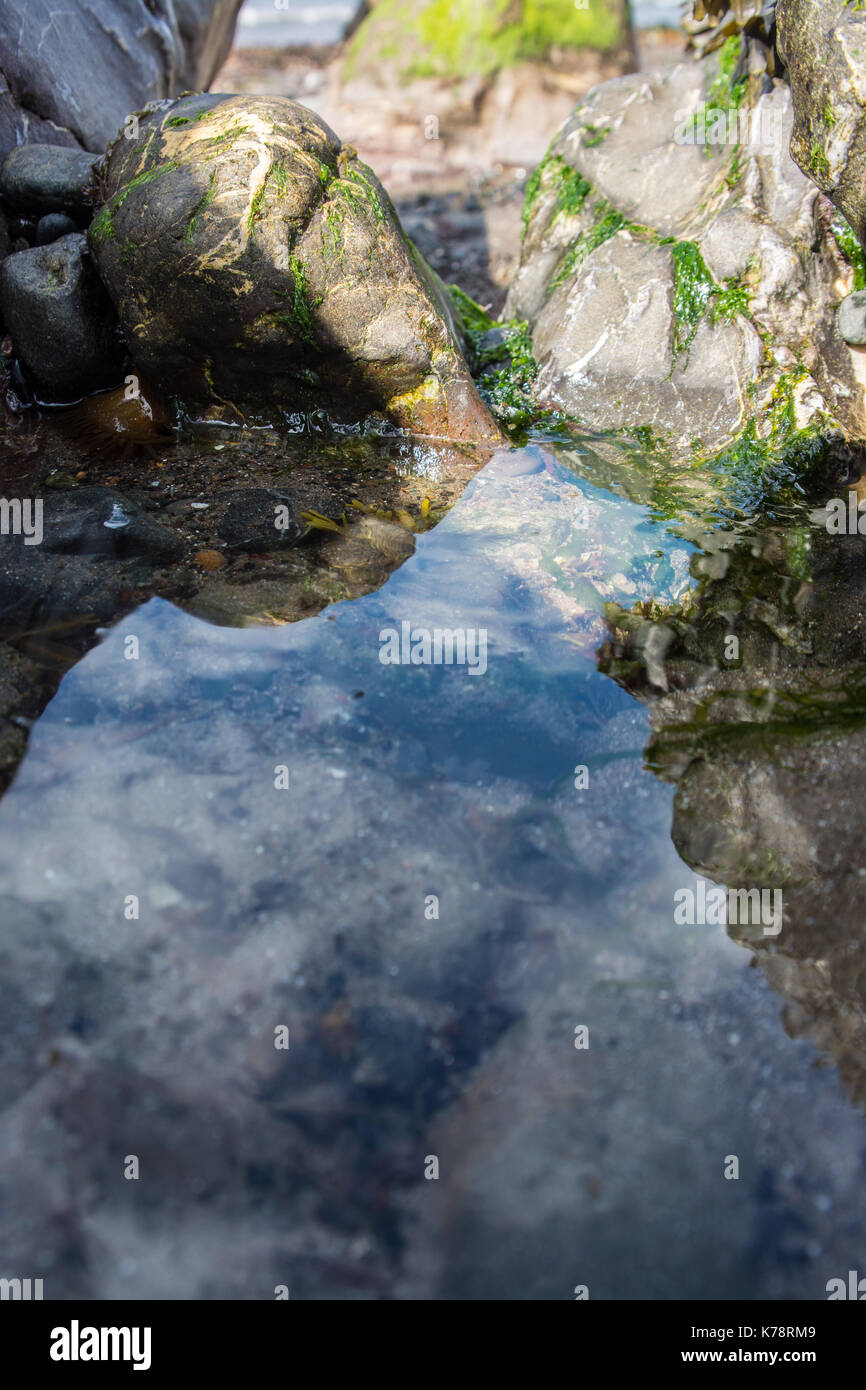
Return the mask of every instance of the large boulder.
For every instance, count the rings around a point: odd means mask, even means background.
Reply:
[[[793,97],[795,120],[791,148],[794,159],[841,210],[862,243],[866,238],[866,10],[845,0],[779,0],[777,15],[779,49],[785,60]]]
[[[355,422],[372,410],[385,410],[397,424],[418,433],[467,440],[497,435],[463,359],[447,295],[403,231],[389,198],[370,169],[312,111],[285,99],[198,95],[143,113],[137,140],[120,136],[107,152],[103,174],[106,202],[90,227],[90,243],[100,272],[117,308],[133,359],[158,388],[187,405],[277,418],[324,407],[332,417]]]
[[[17,144],[40,143],[79,146],[92,151],[103,150],[129,112],[149,102],[194,87],[207,87],[228,53],[241,0],[88,0],[87,4],[59,7],[48,0],[4,0],[4,22],[0,36],[0,159]]]
[[[655,73],[625,76],[597,87],[567,121],[528,188],[522,257],[505,316],[529,321],[538,371],[536,400],[599,429],[651,429],[678,460],[712,456],[744,439],[757,450],[779,444],[778,428],[803,430],[831,416],[857,434],[866,423],[858,363],[835,329],[835,309],[855,279],[830,228],[832,210],[790,158],[788,146],[793,118],[789,88],[756,70],[752,78],[737,67],[741,41],[734,36],[717,55]]]

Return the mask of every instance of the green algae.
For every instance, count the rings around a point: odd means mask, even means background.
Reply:
[[[116,240],[118,235],[114,219],[133,191],[140,187],[145,186],[179,168],[178,162],[173,160],[144,171],[135,176],[116,194],[107,203],[96,216],[89,230],[89,244],[95,247],[101,245],[108,239]]]
[[[533,399],[532,391],[539,369],[533,353],[529,323],[518,321],[506,323],[495,320],[455,284],[447,288],[469,346],[479,393],[498,422],[514,438],[522,437],[534,425],[558,422],[563,418],[538,406]],[[495,341],[487,346],[483,340],[487,334],[495,334]]]
[[[524,0],[520,6],[508,0],[395,0],[380,0],[358,29],[348,53],[347,75],[405,56],[398,73],[404,82],[419,77],[465,78],[471,76],[485,77],[521,62],[545,60],[553,49],[589,47],[606,52],[619,48],[627,37],[625,26],[610,0],[589,0],[586,9],[578,9],[571,0]]]
[[[631,229],[631,225],[622,213],[610,207],[603,199],[595,205],[596,220],[588,230],[580,234],[569,248],[556,274],[548,286],[546,297],[550,298],[555,291],[574,274],[591,253],[623,229]]]
[[[854,272],[854,291],[866,289],[866,255],[855,234],[842,214],[837,213],[831,224],[831,229],[837,245],[841,253],[851,266]]]
[[[720,489],[747,511],[756,509],[763,499],[770,497],[777,503],[785,499],[801,497],[805,489],[819,486],[826,476],[830,433],[835,429],[835,421],[827,414],[820,414],[804,427],[798,427],[796,417],[796,389],[808,375],[803,367],[781,375],[759,417],[751,416],[739,436],[727,447],[707,459],[696,449],[696,461]]]
[[[309,289],[304,267],[298,256],[289,256],[289,265],[293,280],[293,289],[290,302],[295,321],[305,340],[312,345],[315,341],[314,324],[311,311]]]
[[[185,242],[190,243],[193,239],[202,216],[209,205],[214,201],[216,194],[216,172],[212,171],[208,187],[196,206],[189,221],[184,238]]]
[[[829,179],[830,175],[830,167],[826,155],[817,142],[814,142],[811,148],[809,159],[809,171],[818,178]]]
[[[735,277],[730,277],[721,285],[716,281],[707,267],[697,242],[675,241],[665,239],[660,244],[669,246],[674,268],[674,358],[689,350],[702,320],[707,317],[714,326],[721,321],[731,322],[739,316],[750,318],[750,292],[747,285]]]
[[[581,211],[587,198],[592,191],[592,186],[578,171],[560,156],[549,152],[531,176],[526,187],[522,214],[523,236],[525,238],[535,207],[542,193],[553,183],[556,189],[556,195],[551,216],[551,223],[561,216],[575,216]]]
[[[740,34],[734,34],[727,39],[718,52],[718,66],[717,73],[707,89],[707,110],[727,112],[740,107],[748,89],[748,81],[745,77],[735,80],[735,76],[740,60],[742,48]]]

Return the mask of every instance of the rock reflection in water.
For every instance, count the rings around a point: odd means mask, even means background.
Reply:
[[[786,526],[770,524],[746,532],[716,532],[692,563],[698,585],[682,608],[608,609],[611,634],[601,654],[601,668],[648,706],[653,733],[645,753],[648,766],[677,787],[671,838],[681,856],[696,872],[719,884],[783,891],[785,920],[777,938],[757,926],[730,925],[731,937],[754,951],[766,977],[785,999],[784,1021],[792,1037],[806,1037],[835,1060],[846,1091],[866,1109],[866,949],[862,926],[866,869],[861,820],[866,788],[866,561],[861,536],[828,534],[822,508]]]

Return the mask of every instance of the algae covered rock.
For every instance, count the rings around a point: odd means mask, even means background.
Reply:
[[[842,211],[862,243],[866,236],[866,11],[858,4],[837,0],[778,0],[777,17],[780,50],[784,57],[793,96],[795,120],[791,149],[794,159]]]
[[[775,450],[791,436],[832,417],[854,434],[864,431],[864,400],[855,359],[835,330],[835,308],[856,281],[830,226],[832,211],[790,158],[791,100],[787,86],[742,66],[740,39],[736,36],[704,61],[620,78],[598,86],[572,114],[528,187],[521,263],[504,316],[529,322],[539,370],[534,389],[538,404],[576,417],[595,429],[651,430],[677,460],[692,461],[741,445],[753,463],[765,443]]]
[[[118,138],[106,154],[103,175],[106,201],[90,228],[90,243],[100,272],[117,308],[134,361],[161,390],[191,408],[213,407],[237,416],[277,419],[320,408],[343,422],[356,422],[372,410],[385,411],[397,425],[421,434],[461,440],[495,437],[496,428],[476,392],[460,346],[447,295],[404,233],[387,195],[371,170],[312,111],[285,99],[200,95],[161,105],[140,117],[137,139]]]
[[[569,50],[588,48],[612,53],[630,42],[630,10],[625,0],[589,0],[579,7],[570,0],[421,0],[377,0],[358,30],[349,55],[349,72],[361,66],[365,72],[380,69],[404,81],[419,77],[458,79],[470,76],[484,76],[522,62],[543,61],[567,62]]]

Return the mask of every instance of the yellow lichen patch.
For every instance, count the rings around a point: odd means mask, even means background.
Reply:
[[[391,397],[387,403],[388,412],[397,415],[412,416],[419,407],[437,402],[441,398],[442,388],[438,377],[431,374],[424,378],[418,386],[404,393]]]

